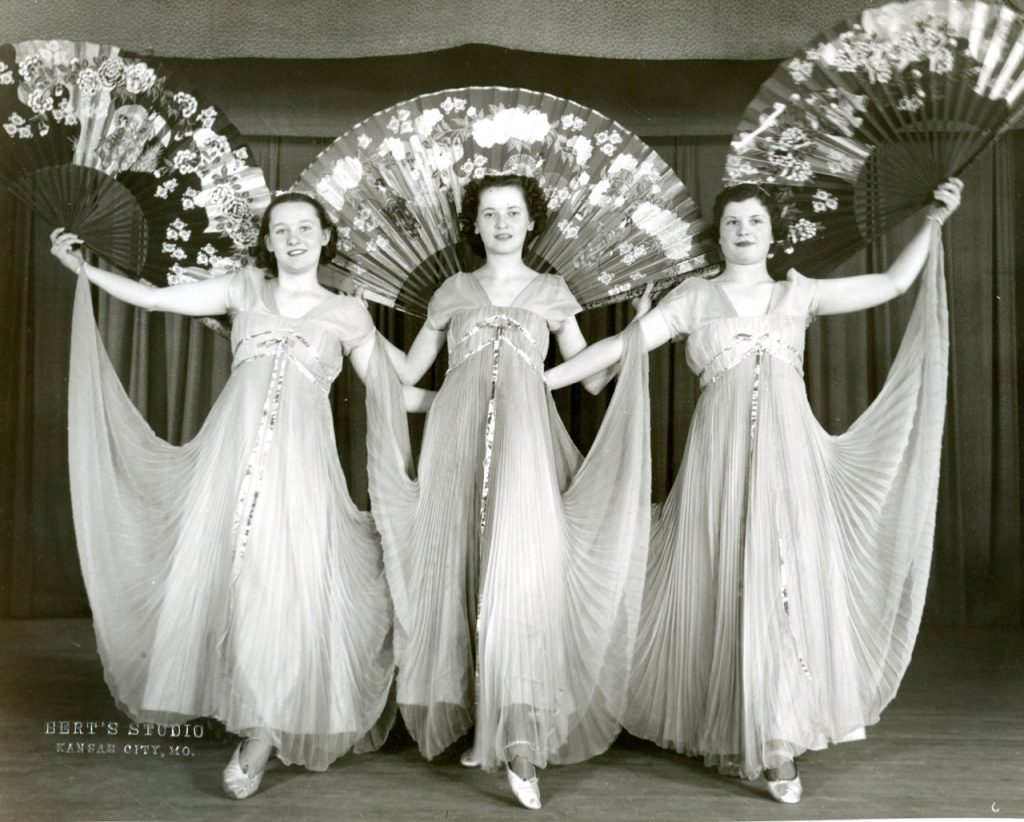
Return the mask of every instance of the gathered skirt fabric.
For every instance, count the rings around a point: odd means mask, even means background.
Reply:
[[[69,397],[69,443],[72,497],[78,546],[106,680],[119,707],[135,720],[168,724],[206,715],[221,720],[229,731],[271,742],[282,761],[320,771],[349,749],[369,750],[384,742],[394,712],[387,702],[393,678],[390,607],[378,538],[371,517],[352,504],[338,458],[327,392],[341,368],[345,321],[341,299],[330,300],[300,320],[282,317],[266,306],[262,273],[250,269],[235,276],[242,303],[233,323],[234,370],[199,433],[179,447],[157,438],[125,393],[97,334],[88,283],[81,279],[75,305]]]
[[[845,434],[830,436],[811,414],[801,371],[805,329],[813,314],[814,283],[798,275],[775,286],[769,313],[760,317],[739,317],[714,282],[689,283],[663,309],[678,319],[691,367],[701,375],[702,392],[691,426],[681,469],[666,503],[655,510],[641,622],[624,725],[630,732],[682,753],[703,756],[708,765],[736,765],[750,779],[806,750],[861,737],[895,694],[910,659],[922,611],[931,560],[946,386],[948,338],[941,246],[936,242],[921,280],[915,308],[881,394]]]
[[[639,610],[649,517],[645,367],[635,336],[597,440],[585,461],[576,450],[558,416],[542,375],[548,337],[544,281],[511,307],[494,307],[464,278],[449,284],[457,298],[448,329],[450,369],[429,413],[418,468],[412,468],[397,379],[385,355],[375,354],[368,389],[370,495],[383,540],[387,573],[394,600],[398,703],[407,726],[425,756],[434,757],[475,726],[475,751],[485,769],[522,755],[538,766],[579,761],[604,751],[618,734]]]

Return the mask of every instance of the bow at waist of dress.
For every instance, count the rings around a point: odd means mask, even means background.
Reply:
[[[515,353],[533,370],[542,372],[546,350],[546,339],[543,346],[538,342],[535,336],[523,322],[509,314],[497,312],[480,319],[464,330],[458,338],[450,341],[450,358],[449,373],[476,355],[484,351],[491,351],[498,355],[507,350]]]
[[[731,370],[752,356],[767,355],[773,359],[781,362],[793,369],[797,375],[802,376],[803,353],[780,331],[776,329],[752,331],[739,331],[722,340],[724,347],[704,364],[699,372],[700,386],[705,388],[714,383]]]
[[[337,375],[337,371],[321,360],[316,350],[308,339],[293,330],[285,329],[275,329],[255,333],[236,342],[233,351],[232,371],[247,362],[262,358],[285,358],[294,365],[298,373],[327,393]]]

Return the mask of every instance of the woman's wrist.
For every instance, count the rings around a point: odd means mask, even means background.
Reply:
[[[933,212],[926,215],[926,221],[930,221],[934,222],[941,228],[944,223],[943,219],[936,213]]]
[[[82,259],[75,268],[74,272],[76,276],[81,277],[84,271],[86,264],[86,260]]]

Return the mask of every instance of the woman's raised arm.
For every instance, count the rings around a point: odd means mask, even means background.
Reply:
[[[84,273],[89,280],[110,295],[124,302],[149,311],[163,311],[189,316],[215,316],[225,314],[228,309],[228,296],[227,277],[218,277],[206,280],[163,287],[151,286],[116,273],[98,268],[86,262],[78,247],[82,241],[76,235],[59,228],[50,234],[51,252],[65,267],[79,274]]]
[[[816,280],[818,298],[817,313],[822,315],[846,313],[874,307],[893,299],[909,289],[923,268],[930,250],[933,233],[941,230],[941,225],[959,206],[963,184],[958,178],[951,178],[937,187],[933,195],[936,202],[928,206],[922,225],[885,273]]]

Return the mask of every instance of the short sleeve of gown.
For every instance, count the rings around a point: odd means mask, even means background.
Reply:
[[[250,309],[259,299],[263,289],[266,275],[262,269],[252,266],[247,266],[227,275],[227,302],[229,313],[234,315],[241,311]]]
[[[785,309],[787,313],[796,314],[806,314],[808,324],[818,313],[818,280],[806,277],[794,269],[790,269],[787,273],[787,281],[788,287],[785,299]]]
[[[551,274],[544,290],[543,298],[545,305],[544,316],[550,322],[561,322],[581,312],[583,308],[570,290],[563,277]]]
[[[338,310],[339,324],[339,336],[343,351],[346,356],[354,349],[358,347],[368,339],[372,338],[376,330],[371,317],[367,309],[360,300],[354,297],[342,297],[339,301],[341,305]]]
[[[463,273],[458,273],[445,280],[432,296],[428,304],[427,315],[427,324],[436,331],[441,331],[446,329],[453,313],[460,304],[458,293],[460,282],[464,277],[469,276]]]
[[[711,287],[701,278],[691,278],[684,281],[673,289],[659,302],[654,311],[660,311],[674,339],[678,339],[692,333],[697,327],[700,307],[706,288]]]

